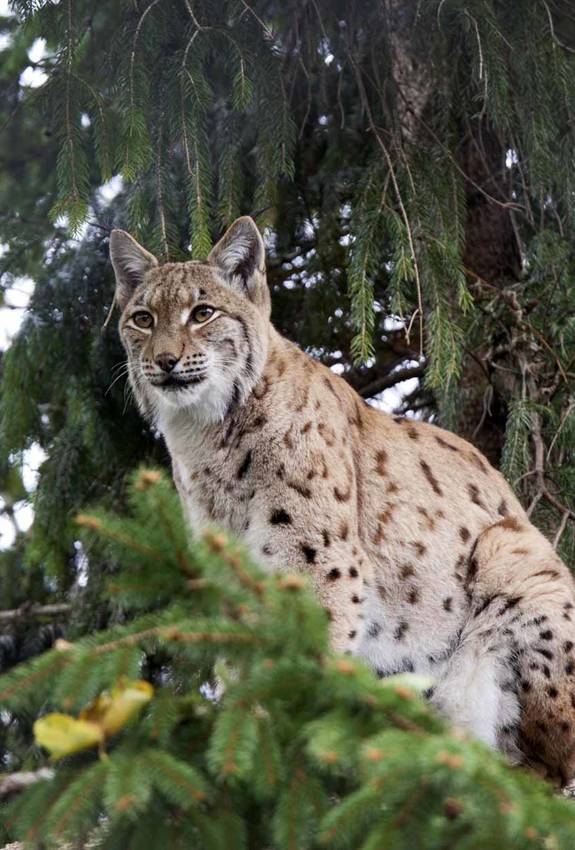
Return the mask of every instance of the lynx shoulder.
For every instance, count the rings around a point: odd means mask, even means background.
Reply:
[[[382,677],[401,671],[429,673],[436,682],[428,697],[456,724],[562,784],[575,774],[575,602],[572,576],[546,539],[533,527],[506,482],[470,444],[432,425],[390,417],[364,403],[349,385],[277,333],[270,322],[270,297],[266,282],[264,245],[253,220],[241,217],[230,228],[205,261],[161,265],[123,230],[111,232],[111,256],[117,279],[116,299],[121,309],[120,332],[127,354],[131,384],[140,409],[162,431],[171,455],[175,481],[192,528],[215,522],[240,535],[265,569],[306,572],[330,618],[333,648],[359,655]]]

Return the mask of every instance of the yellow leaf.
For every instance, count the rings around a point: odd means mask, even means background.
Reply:
[[[57,759],[76,752],[101,744],[104,737],[104,732],[100,727],[93,723],[82,719],[78,720],[68,715],[59,713],[53,713],[44,716],[36,721],[33,728],[36,742],[50,752],[52,758]]]
[[[142,680],[122,680],[108,693],[103,693],[80,713],[80,718],[98,724],[106,736],[112,735],[119,731],[146,704],[152,699],[154,690],[151,684]]]

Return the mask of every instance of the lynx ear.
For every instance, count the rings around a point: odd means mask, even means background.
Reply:
[[[158,264],[157,259],[140,245],[136,240],[123,230],[115,229],[110,233],[110,256],[116,278],[116,300],[119,306],[123,310],[137,286],[141,283],[146,272]]]
[[[217,267],[229,285],[243,294],[259,306],[269,307],[269,294],[266,282],[265,269],[265,249],[263,240],[255,223],[251,217],[244,216],[237,219],[211,251],[207,260]]]

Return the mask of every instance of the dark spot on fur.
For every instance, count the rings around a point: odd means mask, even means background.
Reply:
[[[352,603],[357,604],[358,604],[362,601],[357,594],[354,594],[351,598]]]
[[[575,667],[574,663],[570,661],[565,666],[565,672],[568,676],[572,674]]]
[[[515,532],[518,532],[522,530],[522,526],[521,525],[516,518],[512,516],[508,516],[497,523],[498,526]]]
[[[349,531],[349,527],[346,521],[343,521],[339,531],[339,536],[341,540],[345,541],[348,539]]]
[[[553,635],[552,631],[548,629],[539,633],[539,635],[540,639],[545,640],[552,640],[553,636]]]
[[[387,453],[384,449],[380,449],[377,453],[375,457],[376,465],[376,471],[379,475],[384,476],[385,474],[385,468],[387,460]]]
[[[270,518],[270,522],[273,524],[291,524],[292,520],[290,515],[286,511],[282,509],[277,510],[273,511]]]
[[[551,677],[551,675],[549,667],[547,665],[543,665],[542,671],[543,671],[544,676],[548,679],[552,678]]]
[[[481,471],[485,474],[489,474],[489,469],[483,460],[480,455],[472,451],[468,456],[471,462]]]
[[[472,557],[469,559],[468,566],[466,576],[466,583],[469,583],[474,580],[477,574],[478,570],[478,563],[476,558]]]
[[[332,381],[326,376],[324,376],[323,381],[325,385],[335,397],[338,401],[340,400],[338,394],[333,385]]]
[[[300,547],[306,559],[307,563],[315,563],[316,559],[317,551],[312,547],[306,544],[300,544]]]
[[[469,529],[463,526],[459,528],[459,534],[463,542],[467,542],[470,538],[470,533]]]
[[[509,597],[507,600],[500,613],[503,614],[515,607],[522,601],[522,596],[516,596],[514,597]]]
[[[431,470],[430,466],[427,463],[423,458],[419,458],[419,463],[425,477],[433,490],[437,495],[442,496],[443,494],[441,487],[438,481]]]
[[[358,577],[358,571],[355,567],[351,567],[349,570],[349,576],[353,578]]]
[[[521,688],[524,692],[529,692],[531,689],[531,684],[526,680],[521,680],[520,684]]]
[[[356,630],[353,630],[348,633],[348,638],[352,639],[355,638],[357,633]]]
[[[311,428],[312,427],[312,423],[313,422],[309,421],[304,424],[300,430],[300,433],[303,434],[307,433]]]
[[[402,566],[399,574],[401,579],[406,579],[414,575],[415,575],[415,570],[413,566],[408,564]]]
[[[481,499],[478,487],[473,483],[469,483],[467,487],[470,498],[473,503],[482,508],[486,510],[485,505]]]
[[[341,577],[341,573],[339,569],[337,568],[332,568],[327,574],[327,579],[331,581],[335,581]]]
[[[416,604],[419,599],[419,590],[416,588],[411,588],[407,595],[407,600],[409,604]]]
[[[329,532],[325,529],[323,529],[322,533],[323,543],[326,548],[330,546],[330,537]]]
[[[332,447],[335,443],[335,435],[332,429],[327,426],[324,422],[319,422],[317,426],[318,432],[328,447]]]
[[[429,513],[426,508],[419,506],[417,508],[418,513],[422,516],[429,531],[435,529],[435,521]],[[395,505],[390,505],[388,509],[389,516],[391,516],[391,509],[395,507]]]
[[[534,651],[538,653],[544,657],[548,660],[552,660],[554,656],[553,654],[554,653],[549,650],[545,648],[539,647],[534,647]]]
[[[361,408],[359,403],[355,400],[355,418],[349,418],[350,424],[356,426],[360,432],[364,429],[365,425]]]
[[[341,491],[336,485],[333,489],[333,493],[337,501],[342,502],[346,502],[350,500],[352,490],[351,485],[345,491]]]
[[[497,509],[498,513],[502,516],[504,517],[508,515],[508,510],[507,505],[505,499],[502,499]]]
[[[445,611],[450,612],[452,611],[452,603],[453,601],[452,597],[448,597],[443,600],[443,607]]]
[[[309,398],[309,385],[305,385],[303,389],[303,393],[302,393],[300,402],[296,405],[295,410],[296,412],[301,413],[307,405]]]
[[[377,638],[381,632],[381,625],[375,622],[368,625],[367,633],[370,638]]]
[[[312,492],[309,488],[298,483],[293,481],[287,481],[286,483],[289,488],[295,491],[300,495],[305,498],[311,498]]]
[[[452,451],[453,452],[458,452],[459,450],[458,448],[450,443],[439,436],[435,436],[436,442],[443,447]]]
[[[558,689],[553,686],[551,686],[547,688],[547,693],[551,699],[556,699],[558,695]]]
[[[278,467],[276,471],[276,476],[281,479],[284,477],[285,473],[285,466],[282,462]]]
[[[571,651],[574,645],[575,644],[571,641],[565,641],[563,645],[563,649],[565,653],[567,653]]]
[[[406,428],[406,432],[408,436],[411,440],[417,441],[419,439],[419,435],[415,427],[411,425]]]
[[[404,637],[409,628],[409,624],[405,621],[401,621],[398,625],[394,632],[393,637],[395,641],[401,641]]]

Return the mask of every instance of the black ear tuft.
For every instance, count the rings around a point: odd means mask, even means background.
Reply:
[[[269,302],[269,297],[265,280],[265,249],[263,240],[255,223],[249,216],[243,216],[234,222],[211,251],[208,258],[209,262],[216,266],[230,286],[240,291],[254,302],[262,305]]]
[[[157,259],[140,245],[136,240],[123,230],[115,229],[110,233],[110,256],[116,278],[116,300],[121,310],[125,307],[134,291],[143,280],[145,273],[153,267],[158,265]]]

